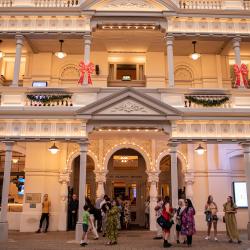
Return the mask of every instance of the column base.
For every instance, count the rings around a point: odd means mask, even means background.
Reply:
[[[81,241],[83,231],[82,230],[82,223],[77,222],[79,223],[76,224],[75,235],[75,240],[79,242]]]
[[[248,222],[247,229],[248,236],[248,240],[250,240],[250,222]]]
[[[8,240],[8,222],[0,222],[0,242],[7,242]]]

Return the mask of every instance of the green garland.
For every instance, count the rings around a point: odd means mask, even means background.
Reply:
[[[189,102],[204,106],[204,107],[208,107],[219,106],[227,102],[228,100],[229,102],[229,97],[225,96],[226,97],[222,97],[219,99],[212,99],[214,98],[209,99],[205,99],[197,97],[191,96],[185,96],[186,100],[190,101]]]
[[[45,105],[48,104],[55,102],[64,101],[71,98],[72,96],[68,94],[60,95],[50,95],[36,94],[38,95],[33,94],[31,95],[27,95],[27,98],[32,102],[37,102]]]

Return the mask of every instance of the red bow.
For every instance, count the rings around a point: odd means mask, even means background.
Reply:
[[[236,86],[239,87],[241,82],[241,75],[242,77],[245,88],[246,87],[247,89],[248,85],[248,80],[247,78],[248,74],[248,70],[246,65],[245,64],[241,64],[240,68],[236,63],[234,66],[234,72],[236,77],[235,82]]]
[[[92,84],[91,74],[94,72],[95,68],[94,64],[90,62],[91,63],[85,64],[82,60],[79,65],[81,75],[80,76],[80,80],[79,78],[78,84],[81,84],[82,85],[84,81],[84,76],[86,72],[88,75],[88,84]]]

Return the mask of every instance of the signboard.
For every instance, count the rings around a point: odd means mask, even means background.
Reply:
[[[32,86],[33,87],[47,87],[48,85],[49,84],[45,81],[33,81]]]
[[[41,203],[41,193],[26,193],[25,196],[25,203],[33,203],[31,204]]]
[[[234,199],[237,207],[242,208],[247,208],[248,206],[247,193],[247,189],[246,182],[235,182],[233,183]]]

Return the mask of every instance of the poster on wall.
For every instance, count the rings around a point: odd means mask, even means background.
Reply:
[[[246,182],[235,182],[233,183],[234,199],[237,207],[242,208],[246,208],[248,207],[247,192],[247,187]]]

